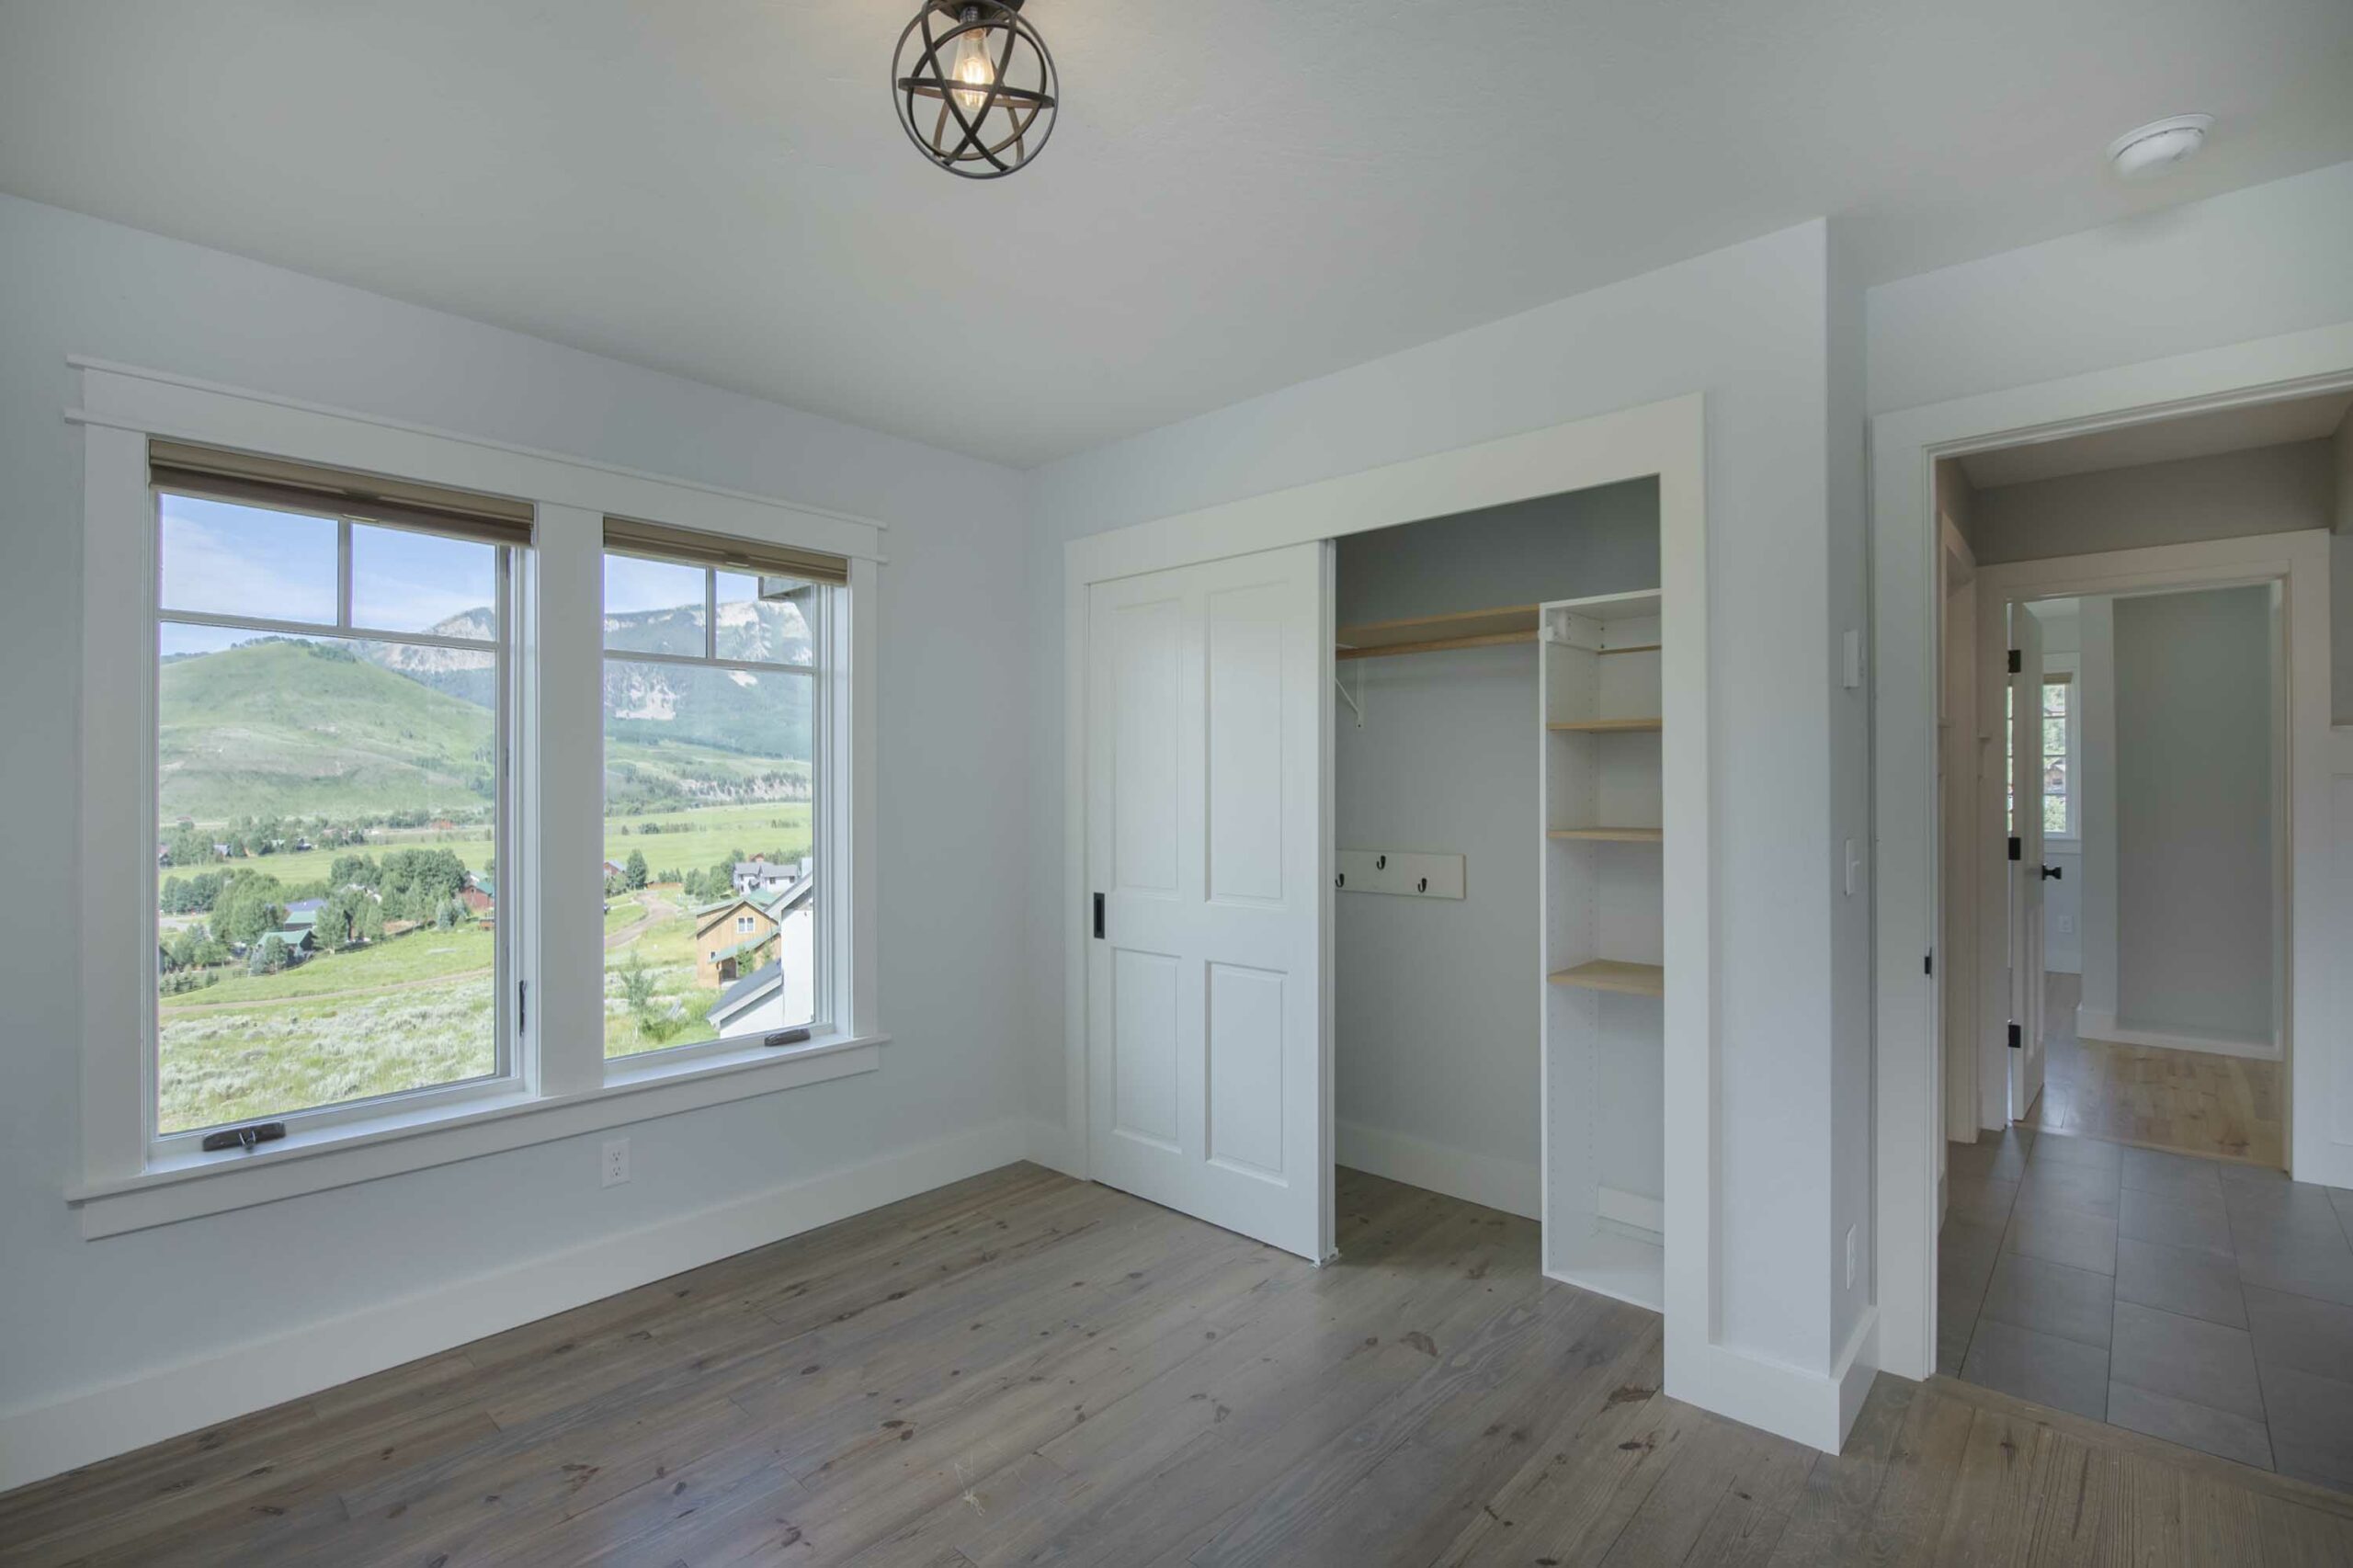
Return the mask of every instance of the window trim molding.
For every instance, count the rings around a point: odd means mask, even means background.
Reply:
[[[529,984],[531,1021],[515,1040],[520,1087],[489,1101],[347,1124],[339,1132],[190,1159],[150,1159],[141,1011],[153,997],[114,967],[81,962],[81,1169],[63,1192],[91,1238],[220,1211],[877,1068],[880,1044],[874,812],[875,597],[884,525],[835,512],[72,355],[82,400],[63,416],[84,427],[84,610],[81,644],[80,953],[135,952],[153,940],[150,875],[135,849],[153,837],[146,767],[156,717],[147,642],[121,632],[153,620],[156,552],[147,449],[151,437],[517,498],[534,505],[539,542],[525,557],[515,653],[523,678],[512,734],[538,823],[515,832],[508,871],[525,926],[508,979]],[[603,517],[617,512],[686,528],[842,555],[851,562],[835,688],[842,742],[831,765],[844,858],[835,883],[847,898],[835,964],[835,1032],[789,1051],[757,1050],[608,1073],[602,1054],[601,942],[591,939],[580,962],[580,926],[560,915],[575,881],[601,880],[601,792],[585,809],[556,793],[584,706],[601,750],[601,617],[559,628],[540,621],[543,599],[599,605]],[[565,967],[597,970],[585,995],[570,996]],[[592,843],[583,868],[565,859],[573,838]]]

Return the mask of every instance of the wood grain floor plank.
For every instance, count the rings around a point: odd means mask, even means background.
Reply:
[[[1878,1381],[1844,1453],[1824,1457],[1665,1397],[1656,1316],[1543,1279],[1532,1223],[1353,1172],[1339,1180],[1340,1260],[1321,1269],[1139,1200],[1024,1165],[945,1189],[0,1497],[0,1565],[318,1568],[711,1568],[777,1562],[861,1568],[1397,1568],[2052,1563],[2343,1564],[2353,1561],[2353,1499],[1949,1381]],[[2163,1108],[2143,1097],[2134,1114],[2159,1128]]]

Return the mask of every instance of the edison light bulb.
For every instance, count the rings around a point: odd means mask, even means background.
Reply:
[[[957,82],[963,85],[954,95],[966,115],[978,114],[986,99],[986,91],[995,82],[995,68],[987,54],[987,29],[975,28],[957,39],[952,74]],[[977,19],[977,7],[967,7],[961,19],[968,24]]]

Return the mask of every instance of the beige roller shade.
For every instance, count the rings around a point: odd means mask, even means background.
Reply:
[[[846,557],[789,546],[699,532],[608,516],[605,523],[605,546],[611,550],[770,576],[836,585],[848,583],[848,562]]]
[[[424,529],[504,545],[530,544],[535,511],[529,502],[153,438],[150,443],[150,483],[176,493]]]

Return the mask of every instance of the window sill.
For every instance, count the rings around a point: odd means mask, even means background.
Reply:
[[[754,1047],[728,1054],[631,1064],[597,1089],[563,1096],[509,1095],[433,1112],[345,1123],[257,1148],[180,1156],[126,1177],[79,1184],[65,1193],[88,1240],[225,1211],[873,1071],[888,1035],[826,1036],[785,1051]]]

